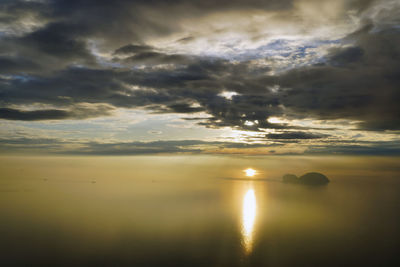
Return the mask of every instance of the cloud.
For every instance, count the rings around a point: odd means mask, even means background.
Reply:
[[[327,122],[341,120],[350,121],[355,129],[373,131],[400,131],[400,95],[398,91],[400,83],[400,40],[398,2],[389,0],[373,1],[358,0],[342,1],[288,0],[270,1],[253,0],[213,1],[209,0],[189,1],[179,0],[167,1],[104,1],[55,0],[51,1],[5,1],[0,8],[0,119],[29,121],[48,120],[82,119],[112,115],[118,108],[143,109],[153,113],[167,113],[190,114],[200,112],[198,124],[210,128],[228,128],[266,133],[268,129],[277,129],[281,132],[265,134],[271,140],[323,139],[326,135],[301,131],[308,128],[293,124],[293,120],[314,119]],[[267,120],[272,117],[286,118],[284,123],[272,123]],[[325,129],[332,137],[336,134],[334,130]],[[224,92],[231,92],[231,97],[224,97]],[[46,108],[25,108],[45,105]]]
[[[269,139],[284,139],[282,140],[289,139],[318,139],[322,138],[327,137],[327,135],[319,134],[304,132],[284,132],[280,133],[270,133],[265,136]]]
[[[0,119],[13,120],[31,121],[52,120],[77,119],[84,119],[94,117],[103,116],[107,116],[111,115],[113,108],[107,105],[90,105],[80,104],[69,110],[57,109],[50,109],[28,110],[21,110],[10,108],[0,108]]]
[[[273,144],[259,143],[249,144],[237,142],[206,141],[200,140],[178,140],[156,141],[143,142],[139,141],[125,142],[113,142],[107,143],[49,138],[33,138],[24,137],[20,138],[0,138],[0,153],[18,152],[23,153],[61,154],[82,155],[126,155],[177,154],[181,153],[196,154],[219,154],[223,153],[252,154],[274,154],[278,155],[293,154],[315,155],[332,154],[355,155],[400,155],[400,143],[397,141],[375,142],[365,142],[358,144],[336,144],[333,146],[326,144],[314,144],[310,146],[304,151],[293,150],[289,145],[278,143]]]
[[[359,128],[374,130],[400,130],[399,122],[400,110],[398,103],[400,95],[396,92],[399,85],[400,49],[394,44],[400,40],[400,32],[395,29],[389,29],[377,32],[372,32],[367,28],[355,35],[355,46],[350,48],[335,49],[329,54],[328,59],[325,63],[291,70],[281,76],[281,86],[288,89],[283,92],[281,99],[283,105],[291,110],[300,117],[307,116],[322,119],[348,119],[360,121]]]
[[[187,103],[176,103],[165,107],[163,106],[155,106],[157,107],[152,106],[148,107],[150,109],[148,110],[152,110],[155,113],[194,113],[202,111],[204,111],[205,110],[201,107],[192,106],[191,104]]]
[[[329,60],[332,65],[340,66],[344,66],[348,64],[361,62],[360,61],[362,60],[364,53],[363,49],[359,47],[347,47],[343,48],[335,48],[330,51],[330,56]]]
[[[154,50],[154,48],[150,46],[146,45],[130,44],[128,44],[115,50],[114,54],[119,55],[135,54],[139,53],[148,52]]]
[[[400,154],[400,143],[397,141],[389,141],[385,142],[369,142],[362,144],[336,144],[333,146],[321,145],[317,145],[311,146],[303,153],[312,155],[313,154],[326,154],[333,155],[331,154],[348,155],[373,155],[392,156],[396,155],[396,156]]]
[[[169,63],[178,64],[187,63],[188,60],[189,62],[189,57],[184,55],[174,54],[170,55],[152,51],[148,52],[146,52],[138,53],[132,56],[128,57],[123,60],[124,63],[148,64],[171,64]]]
[[[325,62],[292,69],[277,75],[270,75],[268,67],[259,67],[250,61],[236,62],[213,58],[199,58],[186,64],[165,69],[149,68],[129,70],[125,69],[94,69],[82,67],[69,68],[55,73],[50,76],[28,76],[23,80],[18,76],[12,77],[1,84],[0,94],[4,103],[11,104],[34,102],[53,104],[59,103],[67,105],[71,102],[105,103],[118,107],[155,107],[156,111],[189,113],[203,110],[213,116],[201,124],[213,127],[238,127],[243,129],[284,128],[284,126],[268,123],[267,117],[285,115],[295,118],[312,118],[329,120],[338,119],[347,119],[359,121],[359,128],[375,130],[398,130],[400,113],[398,104],[399,96],[396,92],[399,84],[399,59],[400,52],[394,41],[400,38],[398,30],[388,30],[377,32],[365,30],[356,34],[354,46],[332,49],[327,56]],[[141,59],[143,61],[150,60],[158,64],[165,64],[172,57],[173,56],[152,52]],[[227,90],[239,93],[230,99],[223,98],[220,94]],[[282,88],[275,92],[268,89],[277,85]],[[201,107],[191,108],[192,103],[198,103]],[[157,105],[163,105],[169,108],[161,108]],[[255,123],[250,127],[247,122]]]
[[[0,72],[3,74],[12,74],[22,72],[29,72],[35,70],[37,70],[41,68],[38,64],[28,59],[24,58],[18,57],[0,56]]]
[[[149,68],[133,70],[121,69],[111,69],[71,68],[57,72],[50,76],[28,76],[23,82],[18,76],[3,82],[0,93],[3,102],[13,104],[31,102],[37,102],[53,104],[58,103],[68,104],[66,99],[76,102],[105,103],[118,107],[127,107],[131,108],[163,104],[166,112],[174,111],[180,113],[204,110],[213,117],[203,124],[215,127],[237,127],[245,129],[276,128],[277,126],[266,121],[268,117],[284,115],[300,118],[313,117],[319,119],[348,119],[361,121],[359,126],[366,129],[383,130],[387,129],[394,130],[399,129],[400,125],[398,120],[400,112],[398,105],[399,97],[397,93],[400,50],[394,45],[399,37],[398,30],[387,30],[375,33],[367,31],[358,33],[355,45],[331,50],[324,63],[292,69],[277,75],[268,74],[269,68],[256,66],[250,61],[236,63],[221,59],[205,58],[189,62],[185,65],[176,65],[171,69],[157,69]],[[163,64],[167,62],[179,61],[179,57],[154,52],[138,53],[140,61],[152,61],[158,64]],[[224,98],[219,95],[226,90],[239,93],[230,99]],[[277,85],[283,89],[276,92],[267,89]],[[190,108],[193,102],[198,103],[200,107]],[[246,122],[255,123],[251,128]],[[132,90],[130,86],[140,88]],[[157,107],[157,111],[164,110]]]
[[[0,139],[0,151],[7,152],[11,151],[32,152],[30,151],[45,153],[84,155],[131,155],[154,154],[165,154],[188,153],[194,154],[203,153],[207,153],[210,148],[214,149],[233,148],[249,148],[268,147],[264,144],[245,144],[230,142],[204,141],[200,140],[177,140],[159,141],[139,142],[141,141],[127,142],[101,143],[99,142],[85,142],[73,140],[63,140],[52,138],[24,138]]]
[[[15,109],[4,108],[0,108],[0,118],[4,119],[13,120],[24,120],[28,121],[41,120],[49,120],[56,119],[54,120],[65,119],[70,118],[70,114],[67,111],[63,110],[55,110],[57,109],[49,110],[45,110],[27,111],[23,111]]]

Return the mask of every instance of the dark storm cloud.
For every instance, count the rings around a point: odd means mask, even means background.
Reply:
[[[57,120],[62,119],[66,119],[70,117],[70,115],[67,111],[63,110],[55,110],[57,109],[49,110],[26,111],[22,111],[14,109],[4,108],[0,108],[0,118],[2,119],[15,120],[24,120],[28,121],[41,120],[50,120],[54,119]]]
[[[27,138],[23,137],[21,138],[14,138],[12,139],[0,138],[0,153],[19,152],[23,153],[30,152],[53,153],[56,151],[62,151],[65,144],[65,142],[61,140],[57,139],[47,138]]]
[[[154,48],[150,46],[146,45],[129,44],[119,48],[116,50],[115,50],[114,54],[118,55],[120,54],[124,55],[129,54],[133,54],[147,52],[154,50]]]
[[[332,65],[341,66],[348,64],[355,63],[357,63],[361,61],[364,54],[364,50],[359,47],[345,47],[347,48],[333,49],[331,51],[329,60]]]
[[[31,110],[21,110],[10,108],[0,108],[0,119],[13,120],[33,121],[48,120],[78,119],[83,119],[92,117],[103,116],[111,115],[112,108],[108,106],[101,105],[99,106],[91,107],[77,106],[70,110],[51,109]]]
[[[122,0],[109,1],[105,0],[60,0],[38,1],[23,1],[2,1],[0,8],[0,13],[3,23],[14,24],[31,14],[38,22],[49,21],[50,23],[42,29],[38,29],[40,35],[45,33],[50,35],[59,34],[56,38],[61,38],[67,40],[76,46],[82,38],[100,38],[110,47],[120,46],[135,41],[140,41],[150,35],[162,36],[179,30],[181,20],[189,17],[193,18],[205,15],[212,12],[228,10],[258,9],[271,10],[282,10],[292,7],[292,0],[272,0],[268,1],[256,0],[221,0],[217,1],[205,0],[192,1],[174,0],[167,2],[163,0],[136,0],[132,1]],[[34,38],[37,33],[33,32]],[[61,44],[61,48],[65,45]]]
[[[48,76],[30,76],[22,77],[18,76],[7,79],[0,80],[0,91],[1,101],[8,103],[27,104],[36,102],[41,103],[63,105],[70,105],[76,102],[87,102],[91,103],[112,102],[118,102],[118,98],[121,93],[122,88],[118,77],[123,77],[123,73],[118,73],[111,70],[105,70],[82,68],[69,68],[62,71],[54,73]]]
[[[247,128],[252,128],[245,125],[245,121],[259,120],[259,127],[271,126],[264,119],[270,115],[276,114],[278,99],[267,92],[257,93],[266,87],[256,81],[258,75],[264,82],[268,79],[250,69],[249,64],[245,63],[234,65],[225,60],[211,59],[197,62],[170,70],[131,70],[72,68],[59,72],[47,77],[41,77],[35,76],[24,79],[18,77],[0,82],[0,95],[4,103],[16,103],[25,104],[31,102],[65,105],[78,102],[99,103],[107,103],[119,107],[131,107],[162,105],[166,106],[165,111],[182,113],[188,110],[188,113],[205,110],[215,117],[208,122],[211,126],[239,126]],[[228,88],[233,89],[244,95],[230,100],[217,95]],[[147,89],[130,90],[126,85],[139,85]],[[161,111],[162,107],[156,106],[155,111]],[[193,107],[192,103],[197,103],[201,107]],[[253,86],[248,90],[246,83]],[[246,82],[250,77],[255,79]]]
[[[149,64],[153,63],[156,64],[167,64],[171,63],[178,64],[186,63],[189,61],[189,57],[188,57],[184,55],[174,54],[170,55],[162,53],[151,51],[150,52],[146,52],[138,53],[123,60],[124,63]]]
[[[26,58],[16,57],[0,56],[0,73],[5,74],[12,74],[22,72],[29,72],[35,70],[40,70],[41,67],[34,62],[29,59]]]
[[[27,17],[33,17],[39,19],[45,19],[49,14],[48,6],[45,2],[31,1],[2,0],[0,7],[0,25],[6,26],[7,25],[17,26],[16,31],[19,25],[21,28],[21,20]]]
[[[22,36],[6,36],[0,40],[0,54],[10,62],[14,62],[14,67],[11,72],[10,68],[6,73],[23,74],[40,74],[64,68],[70,65],[76,65],[83,64],[89,66],[96,66],[95,57],[90,52],[85,40],[79,39],[76,35],[83,30],[77,25],[67,25],[64,23],[50,23],[42,28]],[[21,60],[27,62],[27,65],[21,64]]]
[[[235,127],[247,130],[258,130],[264,128],[286,129],[291,126],[266,122],[269,117],[285,115],[290,118],[347,119],[360,121],[359,128],[371,130],[400,130],[399,82],[400,78],[400,34],[392,10],[382,11],[378,17],[382,21],[379,26],[366,23],[365,27],[344,38],[342,46],[332,49],[322,63],[300,67],[273,75],[270,67],[256,65],[249,61],[233,62],[227,59],[164,53],[143,42],[149,36],[164,36],[180,30],[180,21],[185,18],[195,17],[223,10],[249,10],[254,9],[291,11],[294,2],[288,0],[270,1],[253,0],[249,1],[213,1],[209,0],[195,1],[174,0],[170,1],[99,1],[56,0],[42,2],[20,1],[7,1],[1,4],[0,12],[4,17],[0,20],[2,24],[20,23],[30,13],[38,24],[37,28],[17,34],[6,33],[0,40],[0,103],[2,107],[2,118],[23,120],[80,118],[105,115],[103,111],[96,110],[89,116],[70,114],[78,103],[104,104],[126,108],[145,107],[155,112],[191,113],[203,111],[212,116],[199,123],[208,127]],[[103,41],[102,48],[115,57],[111,65],[105,65],[97,60],[90,43],[91,39]],[[37,103],[59,105],[63,109],[27,111],[9,108],[16,105]],[[360,14],[374,1],[349,1],[346,5]],[[219,94],[226,91],[239,93],[230,99],[225,98]],[[197,36],[188,36],[178,42],[192,41]],[[153,68],[153,65],[171,64],[169,68]],[[133,68],[115,67],[114,63],[127,65]],[[142,68],[135,68],[135,64],[149,65]],[[275,92],[269,88],[279,86],[280,90]]]
[[[301,117],[308,116],[321,119],[349,119],[363,121],[358,125],[362,128],[373,130],[383,130],[387,129],[400,130],[400,106],[396,103],[400,102],[400,94],[398,89],[400,85],[400,49],[396,44],[400,42],[400,31],[396,29],[390,29],[374,32],[367,28],[353,36],[356,46],[348,48],[336,49],[331,52],[326,63],[291,70],[281,76],[281,85],[285,88],[289,88],[282,93],[281,100],[284,105]]]
[[[25,80],[15,79],[3,81],[0,94],[4,103],[27,103],[31,102],[56,103],[80,102],[99,103],[107,103],[122,107],[132,107],[162,104],[177,112],[184,112],[185,106],[188,112],[205,110],[213,116],[206,124],[214,127],[237,126],[248,129],[278,127],[266,122],[266,118],[283,114],[282,105],[298,117],[313,117],[321,119],[353,119],[362,121],[361,127],[371,129],[399,129],[399,94],[397,89],[399,84],[399,49],[392,40],[400,40],[398,31],[393,30],[375,33],[365,32],[357,40],[357,46],[333,50],[325,63],[291,70],[278,76],[268,76],[266,70],[252,69],[251,64],[244,62],[235,65],[225,60],[205,59],[177,68],[162,70],[131,70],[72,68],[56,73],[48,77],[35,76]],[[238,95],[229,100],[217,95],[224,91],[236,91]],[[155,89],[129,91],[123,84],[136,85]],[[277,93],[269,92],[268,87],[278,83],[283,89]],[[193,101],[203,107],[194,110],[189,108]],[[258,121],[258,125],[250,127],[245,125],[246,121]]]
[[[114,51],[114,55],[121,56],[126,56],[122,58],[114,58],[114,61],[121,62],[128,64],[130,63],[139,64],[187,64],[196,58],[186,55],[176,54],[166,54],[158,51],[153,47],[146,45],[142,45],[130,44],[119,48]]]
[[[394,41],[400,41],[398,30],[387,30],[373,33],[368,31],[359,33],[354,46],[332,50],[325,63],[293,69],[277,76],[267,75],[268,68],[262,69],[254,68],[250,62],[232,63],[225,60],[206,58],[191,62],[190,64],[169,69],[154,70],[150,68],[141,70],[70,68],[49,76],[33,76],[29,79],[22,80],[17,78],[2,81],[0,94],[4,103],[24,103],[35,102],[68,104],[72,102],[106,103],[119,107],[134,107],[161,104],[168,107],[165,111],[184,112],[184,107],[189,112],[204,110],[213,117],[203,124],[211,127],[236,126],[246,129],[271,128],[283,128],[282,125],[269,124],[266,119],[271,116],[278,116],[286,113],[295,117],[312,117],[320,119],[350,119],[362,121],[360,127],[377,130],[392,129],[399,129],[400,110],[398,105],[399,99],[398,87],[400,74],[399,49]],[[229,99],[219,96],[222,91],[233,91],[240,94]],[[152,89],[130,91],[125,84]],[[267,88],[277,84],[283,89],[275,93]],[[258,125],[246,126],[246,121],[258,121]],[[189,108],[194,101],[202,107],[195,109]]]
[[[298,132],[292,132],[272,133],[268,134],[265,136],[269,139],[318,139],[322,138],[327,137],[327,135],[317,134],[305,132],[300,132],[296,131]]]
[[[87,34],[86,30],[78,24],[50,23],[45,27],[26,35],[14,41],[21,46],[26,46],[45,54],[63,59],[66,58],[72,60],[72,59],[91,58],[91,55],[84,41],[77,38],[81,35]]]
[[[94,64],[92,56],[88,51],[88,43],[89,39],[101,40],[104,49],[111,49],[120,52],[128,51],[145,52],[147,44],[138,45],[150,36],[163,36],[182,30],[182,21],[189,18],[193,19],[217,12],[250,10],[281,11],[292,10],[294,0],[272,0],[268,1],[256,0],[221,0],[217,1],[205,0],[192,1],[176,0],[166,2],[162,0],[137,0],[133,1],[121,0],[110,1],[102,0],[64,0],[30,1],[1,1],[0,6],[0,30],[4,24],[6,35],[12,34],[1,41],[0,50],[7,54],[28,58],[39,65],[44,65],[50,69],[58,69],[70,64]],[[351,8],[360,10],[366,1],[349,1]],[[192,36],[181,39],[185,41],[192,40],[197,36]],[[27,25],[33,25],[31,30]],[[121,46],[126,46],[123,50]]]

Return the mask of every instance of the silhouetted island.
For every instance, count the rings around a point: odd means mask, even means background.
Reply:
[[[297,176],[293,174],[285,174],[282,178],[283,182],[286,183],[299,183],[299,180]]]
[[[292,174],[286,174],[282,177],[282,181],[285,183],[297,183],[307,185],[324,185],[328,183],[329,183],[329,179],[324,175],[320,173],[316,172],[311,172],[303,175],[298,178],[296,175]]]

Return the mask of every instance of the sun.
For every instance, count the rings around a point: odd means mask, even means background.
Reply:
[[[252,177],[257,174],[256,170],[252,169],[253,168],[249,168],[243,171],[246,173],[246,176],[251,177]]]

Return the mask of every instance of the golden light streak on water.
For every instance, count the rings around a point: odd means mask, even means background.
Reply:
[[[242,218],[242,231],[243,243],[245,250],[247,254],[251,252],[252,248],[253,240],[253,235],[254,227],[256,216],[257,205],[256,200],[255,193],[253,188],[249,188],[246,192],[243,199]]]

